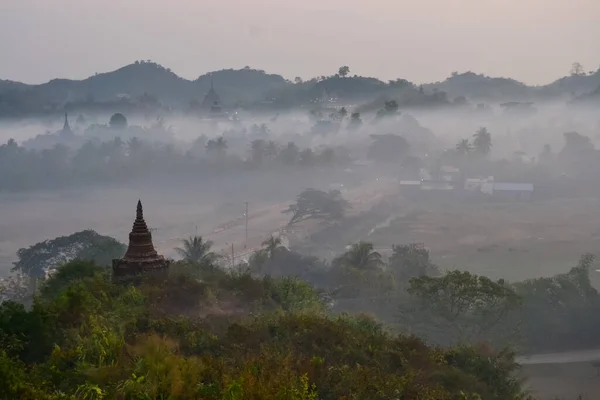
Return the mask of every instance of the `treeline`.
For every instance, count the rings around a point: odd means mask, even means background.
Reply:
[[[584,255],[576,266],[561,275],[513,283],[502,280],[495,281],[460,270],[442,271],[433,261],[425,245],[416,243],[393,245],[391,257],[385,259],[369,242],[358,242],[330,262],[292,251],[282,245],[281,238],[271,236],[263,243],[263,247],[232,267],[232,260],[212,250],[212,242],[196,237],[187,238],[177,250],[183,260],[177,264],[202,281],[204,274],[233,269],[250,275],[257,279],[267,276],[277,279],[294,277],[320,291],[323,300],[334,312],[370,312],[398,331],[415,334],[437,344],[448,346],[464,343],[484,342],[495,348],[510,346],[524,352],[553,351],[581,348],[590,348],[600,345],[600,295],[590,282],[590,274],[594,261],[593,255]],[[92,231],[82,231],[69,236],[46,241],[18,251],[14,269],[19,278],[5,283],[4,287],[12,299],[27,299],[33,287],[32,279],[38,281],[64,261],[75,259],[87,259],[108,267],[112,259],[121,257],[126,247],[109,237],[101,236]],[[334,218],[336,212],[325,212],[307,216],[311,218]]]
[[[147,399],[332,399],[342,398],[447,400],[460,399],[527,399],[515,374],[517,367],[510,353],[463,345],[445,349],[429,346],[416,337],[391,334],[370,316],[328,316],[319,294],[308,284],[294,278],[255,277],[252,273],[237,269],[228,272],[200,263],[181,262],[174,264],[166,281],[147,280],[135,286],[113,284],[107,270],[90,262],[73,261],[61,266],[40,288],[30,309],[10,301],[0,304],[0,399],[100,399],[104,398]]]
[[[212,140],[201,137],[193,144],[191,150],[181,150],[170,144],[162,144],[133,138],[125,141],[117,137],[113,140],[103,142],[90,140],[77,149],[73,149],[63,144],[58,144],[49,149],[39,150],[30,150],[20,146],[12,139],[0,146],[0,191],[17,191],[44,188],[61,188],[73,186],[128,182],[133,179],[167,176],[209,178],[246,170],[249,168],[333,166],[349,162],[348,152],[340,148],[302,149],[292,142],[282,145],[273,141],[260,139],[250,142],[245,158],[228,152],[228,140],[222,137]]]
[[[512,349],[523,351],[545,351],[598,345],[600,296],[588,279],[594,257],[583,255],[578,265],[565,274],[512,284],[461,271],[441,271],[432,261],[426,248],[419,244],[397,245],[386,261],[371,243],[359,242],[329,263],[288,250],[277,237],[268,238],[249,260],[225,269],[231,261],[212,251],[210,242],[194,236],[184,241],[178,251],[182,260],[173,263],[167,281],[148,278],[133,286],[112,284],[107,260],[121,255],[124,248],[112,239],[87,231],[21,249],[14,269],[23,276],[39,276],[40,269],[56,268],[49,278],[37,285],[29,307],[7,300],[0,307],[0,394],[19,399],[132,398],[212,399],[233,398],[334,399],[348,397],[378,399],[525,399]],[[350,316],[345,311],[369,311],[388,324],[388,329],[367,315]],[[61,253],[75,259],[62,264],[57,259]],[[424,341],[437,343],[443,347],[427,346]]]

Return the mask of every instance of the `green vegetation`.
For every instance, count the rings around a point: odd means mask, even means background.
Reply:
[[[68,236],[64,236],[38,243],[28,248],[23,248],[17,251],[18,260],[14,264],[13,271],[18,271],[33,277],[43,277],[48,270],[63,262],[78,259],[90,260],[102,266],[108,266],[112,264],[112,259],[119,258],[125,253],[126,247],[125,245],[110,237],[100,235],[92,230],[85,230]]]
[[[327,316],[315,291],[307,284],[292,278],[254,278],[247,273],[215,271],[198,280],[185,272],[185,264],[177,264],[166,282],[145,281],[137,286],[114,285],[105,270],[90,263],[74,261],[63,265],[44,285],[29,311],[17,303],[4,302],[0,308],[0,397],[10,399],[200,399],[340,399],[344,398],[377,399],[514,399],[526,398],[513,374],[517,367],[508,353],[488,354],[469,346],[446,349],[431,347],[415,337],[392,335],[370,317]]]
[[[283,213],[288,213],[293,214],[288,224],[289,226],[297,222],[308,219],[337,220],[343,218],[345,212],[350,206],[348,202],[341,196],[341,192],[337,190],[331,190],[327,192],[315,189],[306,189],[298,195],[296,203],[290,205]]]
[[[35,277],[37,268],[25,268],[28,259],[60,266],[36,289],[28,307],[18,302],[18,297],[0,304],[0,399],[198,399],[243,399],[266,398],[289,399],[530,399],[522,388],[518,366],[514,360],[514,351],[547,351],[599,345],[600,332],[600,296],[590,283],[589,272],[595,259],[587,254],[567,274],[512,284],[457,270],[441,273],[422,244],[395,245],[388,261],[368,242],[355,243],[329,264],[288,250],[278,237],[269,237],[247,263],[225,270],[211,250],[211,242],[197,236],[183,240],[180,252],[183,259],[172,264],[168,278],[148,277],[133,284],[114,283],[106,266],[74,256],[71,261],[41,257],[69,238],[101,237],[90,231],[33,245],[18,263],[20,272]],[[87,246],[85,255],[99,254],[109,237]],[[375,315],[349,314],[349,302],[361,304],[364,311],[371,309]]]

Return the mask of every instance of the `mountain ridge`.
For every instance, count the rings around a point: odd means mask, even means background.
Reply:
[[[405,83],[429,92],[443,92],[452,98],[463,97],[475,101],[497,102],[520,100],[569,99],[582,98],[600,88],[600,69],[594,73],[565,76],[545,85],[528,85],[511,78],[489,76],[472,72],[454,73],[443,81],[416,85],[405,80],[385,82],[376,78],[354,76],[346,78],[338,75],[316,78],[303,82],[299,80],[295,83],[278,74],[269,74],[262,70],[246,67],[239,69],[224,69],[203,74],[193,81],[177,75],[168,68],[151,61],[137,61],[114,70],[97,74],[81,80],[59,78],[40,84],[33,85],[7,80],[0,80],[0,111],[14,108],[16,104],[26,109],[26,104],[51,104],[54,109],[71,102],[94,101],[112,101],[123,96],[138,98],[148,95],[154,96],[166,105],[181,108],[187,107],[193,102],[200,102],[213,84],[225,105],[229,106],[252,103],[277,98],[280,93],[286,93],[290,99],[305,99],[320,96],[321,92],[332,91],[340,97],[379,96],[389,93],[392,86]]]

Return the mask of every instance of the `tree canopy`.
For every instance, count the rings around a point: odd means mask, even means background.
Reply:
[[[334,190],[327,192],[315,189],[306,189],[299,194],[295,203],[290,205],[283,213],[289,213],[293,215],[287,225],[291,225],[300,221],[307,219],[338,220],[344,217],[346,211],[350,206],[348,202],[343,198],[340,191]]]
[[[121,257],[125,252],[127,246],[108,236],[103,236],[92,230],[85,230],[67,236],[63,236],[37,243],[27,248],[22,248],[17,251],[18,260],[14,264],[13,270],[22,272],[33,277],[43,277],[45,273],[54,269],[60,264],[75,259],[91,260],[102,266],[110,266],[113,259]]]

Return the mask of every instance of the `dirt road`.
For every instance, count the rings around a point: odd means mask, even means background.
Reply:
[[[245,219],[243,215],[222,224],[206,232],[202,232],[202,236],[214,242],[217,249],[221,249],[221,253],[228,256],[231,254],[231,244],[233,244],[235,258],[246,257],[255,250],[260,248],[263,241],[271,235],[287,228],[287,223],[289,219],[289,215],[281,213],[293,202],[291,198],[288,202],[280,203],[254,210],[250,209],[248,221],[248,240],[245,244]],[[380,178],[351,189],[343,194],[344,198],[351,203],[350,215],[355,215],[366,211],[386,196],[392,195],[398,191],[397,185],[394,180],[386,178]],[[299,228],[304,236],[319,228],[317,223],[308,223]],[[170,241],[162,244],[167,248],[172,248],[178,243]]]
[[[578,363],[583,362],[590,362],[600,360],[600,349],[594,349],[592,350],[586,350],[555,353],[539,354],[527,356],[522,356],[517,358],[517,363],[524,365],[553,364]]]

